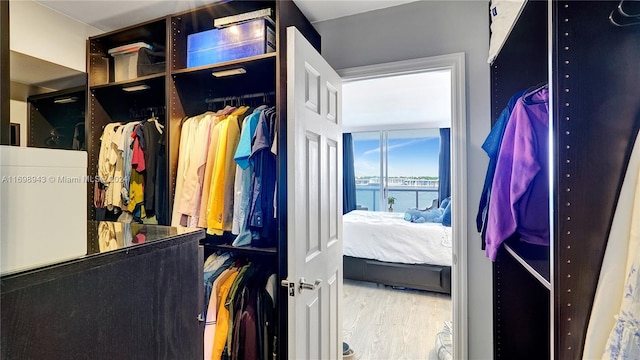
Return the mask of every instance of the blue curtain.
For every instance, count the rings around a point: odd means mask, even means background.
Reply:
[[[343,214],[345,214],[356,209],[356,188],[355,179],[354,156],[352,133],[345,133],[343,136]]]
[[[450,128],[440,128],[440,140],[439,163],[439,202],[452,195],[451,194],[451,172],[450,165],[451,161],[450,146]]]

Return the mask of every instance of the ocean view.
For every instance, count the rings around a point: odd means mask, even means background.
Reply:
[[[426,187],[390,186],[388,195],[396,198],[394,206],[394,212],[399,212],[403,213],[409,208],[413,208],[417,207],[421,209],[431,206],[433,200],[438,198],[438,189],[433,187]],[[386,211],[389,206],[385,203],[384,209],[380,209],[380,186],[369,186],[356,185],[356,196],[357,204],[368,209],[370,211]]]

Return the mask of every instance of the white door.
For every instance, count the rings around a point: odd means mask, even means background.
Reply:
[[[288,234],[287,245],[288,279],[282,283],[289,286],[288,307],[288,354],[290,359],[340,359],[342,355],[342,316],[340,308],[342,293],[342,136],[341,127],[341,80],[337,74],[296,28],[290,26],[287,31],[287,211]]]

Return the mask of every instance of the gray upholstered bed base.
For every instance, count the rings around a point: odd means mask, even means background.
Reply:
[[[425,264],[407,264],[383,262],[375,260],[343,256],[344,262],[344,278],[349,279],[373,282],[391,286],[404,287],[416,289],[451,294],[451,267]]]

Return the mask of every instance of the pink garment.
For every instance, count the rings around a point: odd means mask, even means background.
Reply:
[[[132,168],[136,170],[138,173],[142,173],[146,169],[145,165],[144,154],[140,145],[138,137],[136,134],[135,128],[132,134],[132,138],[134,138],[133,148],[132,163]]]

